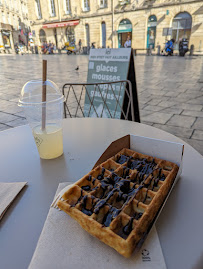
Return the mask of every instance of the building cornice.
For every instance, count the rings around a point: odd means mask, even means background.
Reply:
[[[165,8],[173,6],[177,6],[189,4],[200,3],[203,1],[201,0],[188,0],[190,1],[180,2],[175,2],[162,3],[155,5],[149,5],[140,7],[132,8],[132,6],[128,5],[123,8],[122,10],[114,9],[114,14],[121,14],[126,13],[139,11],[144,10],[148,10],[162,8],[166,7]],[[71,21],[85,19],[96,17],[111,16],[112,16],[112,11],[107,11],[109,12],[97,13],[89,14],[85,13],[84,15],[80,15],[76,17],[72,18],[62,18],[61,22]],[[35,21],[32,26],[37,25],[42,25],[52,23],[56,23],[60,21],[57,19],[53,20],[45,20]]]
[[[130,12],[134,12],[144,10],[158,9],[159,8],[175,6],[183,5],[196,3],[200,3],[203,1],[201,0],[188,0],[190,1],[180,2],[161,3],[156,5],[150,5],[139,7],[134,8],[133,10],[131,5],[131,9],[127,9],[127,6],[121,10],[115,9],[114,10],[114,14],[126,13]],[[87,14],[78,16],[77,19],[85,19],[95,17],[100,17],[105,16],[112,15],[112,11],[110,11],[108,12],[101,13]]]
[[[130,12],[144,10],[158,9],[159,8],[175,6],[191,4],[198,3],[202,3],[202,0],[188,0],[190,1],[181,2],[177,2],[173,1],[175,2],[162,3],[155,5],[157,4],[149,4],[146,6],[139,7],[133,8],[132,7],[132,6],[127,9],[128,6],[126,6],[121,10],[116,9],[114,10],[114,14],[122,13],[126,12]]]
[[[100,17],[108,15],[112,15],[112,13],[110,10],[109,12],[99,13],[95,13],[86,15],[85,13],[85,15],[81,15],[76,18],[77,19],[82,19],[96,17]]]

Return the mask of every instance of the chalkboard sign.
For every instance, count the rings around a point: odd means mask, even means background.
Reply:
[[[87,82],[89,83],[110,82],[128,79],[128,75],[131,56],[131,48],[122,48],[118,49],[90,49],[89,61]],[[105,90],[107,89],[107,85],[100,85],[102,92],[95,91],[94,86],[88,86],[87,88],[90,98],[94,97],[93,104],[99,116],[102,110],[102,117],[110,117],[108,110],[105,108],[103,108],[103,101],[101,95],[105,96],[107,103],[109,109],[113,114],[116,109],[115,118],[121,118],[121,110],[119,106],[116,106],[116,100],[111,90],[108,90],[107,97]],[[112,87],[116,95],[119,96],[120,100],[119,102],[122,104],[124,97],[125,90],[124,85],[122,86],[115,83]],[[90,100],[86,94],[85,99],[84,112],[86,116],[95,117],[95,112],[93,108],[90,109]]]

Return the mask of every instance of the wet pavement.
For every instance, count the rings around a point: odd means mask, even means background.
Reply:
[[[203,60],[202,56],[194,57],[185,56],[184,58],[175,56],[171,57],[139,55],[135,57],[136,75],[141,118],[141,122],[162,129],[179,137],[191,145],[203,155],[203,83],[199,82]],[[61,90],[63,84],[67,82],[86,82],[87,76],[88,60],[88,56],[80,55],[75,56],[63,54],[61,55],[0,55],[0,131],[27,123],[21,108],[17,106],[17,104],[21,89],[26,82],[33,79],[37,79],[42,77],[42,59],[48,59],[48,78],[56,83]],[[79,65],[79,71],[74,70]]]

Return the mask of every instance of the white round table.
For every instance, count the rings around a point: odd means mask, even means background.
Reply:
[[[189,145],[178,138],[168,133],[150,126],[133,122],[120,120],[108,119],[76,118],[78,119],[64,119],[63,124],[64,146],[64,155],[54,160],[41,160],[33,139],[31,129],[27,125],[0,132],[0,172],[1,170],[0,182],[6,182],[27,181],[28,185],[20,194],[10,207],[0,223],[0,268],[13,269],[22,269],[28,267],[34,251],[51,203],[59,183],[67,181],[75,181],[90,171],[99,157],[111,142],[125,135],[130,134],[138,135],[165,140],[183,143],[185,146],[182,175],[171,194],[156,224],[157,230],[160,240],[167,267],[172,269],[179,268],[201,268],[203,249],[202,231],[203,223],[202,202],[203,180],[202,171],[203,163],[203,159],[201,155]]]

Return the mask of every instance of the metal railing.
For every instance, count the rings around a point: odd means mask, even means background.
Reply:
[[[63,94],[65,98],[64,107],[64,118],[71,117],[101,117],[118,118],[128,120],[135,121],[133,99],[132,86],[130,80],[120,80],[120,81],[92,83],[67,83],[63,85],[62,90]]]

